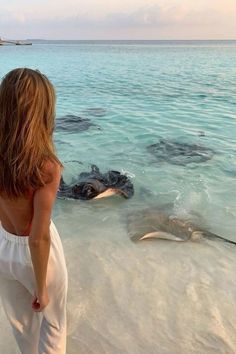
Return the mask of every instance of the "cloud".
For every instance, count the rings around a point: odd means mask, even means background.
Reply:
[[[121,26],[130,27],[150,27],[169,26],[178,24],[185,25],[214,24],[222,20],[221,12],[213,8],[207,8],[199,10],[195,10],[192,6],[180,4],[169,6],[161,4],[163,5],[157,5],[143,6],[134,11],[118,12],[112,12],[108,14],[96,13],[96,11],[87,11],[77,10],[71,15],[68,14],[68,10],[63,14],[47,12],[33,11],[33,9],[28,9],[20,12],[14,9],[2,12],[0,16],[0,24],[11,23],[19,24],[36,22],[47,23],[51,22],[52,26],[57,23],[80,26],[88,26],[117,27]]]
[[[107,16],[104,20],[104,25],[115,26],[140,27],[161,27],[165,26],[186,25],[192,26],[197,25],[209,25],[216,24],[222,22],[222,18],[221,13],[216,10],[212,9],[202,10],[195,10],[183,5],[167,7],[163,7],[156,5],[153,6],[143,7],[131,13],[127,14],[121,13],[111,14]]]
[[[104,15],[92,14],[88,12],[83,14],[79,13],[65,18],[51,18],[52,24],[59,22],[63,25],[64,24],[74,27],[82,27],[89,28],[87,27],[106,28],[118,28],[122,27],[129,28],[139,28],[150,27],[155,28],[171,26],[210,26],[223,24],[228,18],[226,14],[224,15],[217,9],[213,8],[201,9],[195,9],[189,6],[179,4],[181,5],[175,5],[169,6],[161,5],[144,6],[134,11],[128,12],[114,12]]]
[[[105,9],[105,2],[100,6],[98,11],[96,11],[95,0],[90,0],[89,4],[94,6],[91,11],[86,7],[75,6],[75,1],[71,0],[69,5],[73,4],[73,8],[67,7],[66,11],[62,14],[62,0],[59,3],[60,5],[54,13],[52,10],[52,3],[56,6],[55,0],[50,3],[50,11],[37,11],[32,7],[25,8],[24,11],[18,11],[13,7],[4,9],[0,14],[0,19],[1,35],[9,37],[16,37],[20,36],[24,38],[28,37],[55,38],[94,38],[138,38],[183,38],[189,38],[191,35],[196,38],[231,38],[236,31],[235,15],[236,11],[236,6],[228,2],[232,0],[225,0],[225,4],[230,4],[230,6],[224,6],[224,11],[222,11],[222,3],[216,0],[212,1],[203,2],[203,0],[198,0],[198,3],[184,0],[162,1],[153,0],[151,5],[139,6],[133,6],[124,10],[115,9],[111,7]]]

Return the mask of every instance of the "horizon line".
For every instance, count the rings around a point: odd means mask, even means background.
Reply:
[[[61,39],[56,38],[58,39],[49,38],[51,39],[43,38],[28,38],[24,40],[46,41],[236,41],[236,38],[230,39],[220,39],[222,38],[216,39],[210,39],[212,38],[206,39],[68,39],[70,38],[65,39],[61,38]]]

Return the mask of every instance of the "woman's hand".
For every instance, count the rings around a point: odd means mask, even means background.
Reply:
[[[32,307],[33,311],[38,312],[42,312],[48,304],[49,303],[49,299],[48,295],[47,290],[44,290],[41,294],[37,295],[35,293],[35,295],[32,302]]]

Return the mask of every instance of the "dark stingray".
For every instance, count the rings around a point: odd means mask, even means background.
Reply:
[[[146,149],[156,157],[157,161],[161,162],[165,161],[172,164],[181,165],[186,165],[190,163],[201,163],[211,159],[215,153],[212,149],[196,144],[190,144],[176,141],[161,139],[158,143],[150,145]]]
[[[148,239],[163,239],[175,241],[194,241],[202,238],[213,239],[218,239],[232,244],[236,244],[236,242],[226,239],[225,238],[210,232],[195,224],[188,220],[181,219],[169,214],[164,209],[163,211],[159,208],[149,208],[141,211],[135,212],[132,214],[128,215],[128,222],[127,226],[128,230],[128,234],[132,241],[136,242],[137,241]]]
[[[65,116],[57,119],[56,122],[56,129],[57,131],[61,131],[73,133],[85,131],[94,126],[98,129],[100,129],[100,127],[95,124],[91,122],[91,120],[87,118],[83,118],[75,115],[67,115]]]
[[[109,171],[103,174],[99,170],[97,166],[93,165],[92,164],[90,172],[83,172],[78,176],[78,180],[72,184],[68,185],[64,182],[63,178],[61,179],[60,186],[58,193],[58,197],[87,200],[100,197],[104,197],[116,194],[120,194],[126,198],[130,198],[134,195],[134,190],[133,185],[127,176],[123,175],[117,171]]]

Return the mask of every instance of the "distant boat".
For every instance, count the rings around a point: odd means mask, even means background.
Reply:
[[[2,39],[0,36],[0,45],[10,45],[8,44],[17,45],[32,45],[32,43],[30,42],[18,40],[8,40]]]

